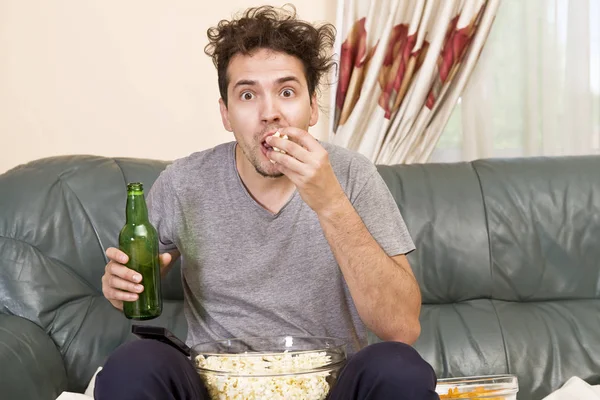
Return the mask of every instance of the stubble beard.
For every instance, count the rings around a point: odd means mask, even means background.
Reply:
[[[283,177],[284,174],[280,172],[279,172],[272,174],[267,173],[264,171],[262,169],[259,165],[254,165],[256,172],[260,174],[262,176],[266,178],[270,178],[274,179]]]
[[[262,177],[275,179],[284,176],[284,174],[280,172],[270,173],[266,172],[261,165],[259,158],[261,153],[262,153],[260,148],[261,144],[258,144],[255,148],[248,151],[243,147],[242,148],[244,154],[254,167],[257,173],[261,175]]]

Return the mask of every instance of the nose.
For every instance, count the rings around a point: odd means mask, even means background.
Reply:
[[[261,118],[262,122],[268,124],[280,122],[282,117],[277,101],[269,96],[267,96],[261,104],[261,110],[260,108]]]

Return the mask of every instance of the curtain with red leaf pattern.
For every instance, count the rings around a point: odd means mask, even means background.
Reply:
[[[339,56],[339,67],[332,96],[330,142],[360,152],[377,164],[415,163],[427,161],[478,59],[494,19],[500,0],[338,0],[337,34],[336,52]]]

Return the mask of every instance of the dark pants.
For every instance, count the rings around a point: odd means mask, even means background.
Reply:
[[[138,340],[122,345],[110,356],[101,372],[97,376],[94,395],[97,400],[209,400],[208,393],[192,364],[182,353],[167,345],[154,340]],[[383,399],[406,400],[437,400],[438,396],[435,391],[436,379],[433,369],[412,347],[398,342],[385,342],[371,345],[358,352],[348,360],[328,398],[330,400],[379,400]]]

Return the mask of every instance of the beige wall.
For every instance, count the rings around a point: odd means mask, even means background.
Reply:
[[[248,7],[263,4],[248,0],[0,0],[0,146],[2,153],[0,160],[0,173],[20,164],[42,157],[66,154],[93,154],[111,156],[144,157],[170,160],[233,139],[232,135],[222,128],[218,111],[218,93],[215,70],[210,60],[202,51],[206,43],[206,30],[220,20]],[[314,22],[335,22],[335,0],[302,0],[294,3],[301,18]],[[316,137],[326,138],[327,116],[321,113],[321,120],[312,132]],[[328,103],[328,97],[320,99],[325,107]],[[279,6],[286,2],[271,3]]]

